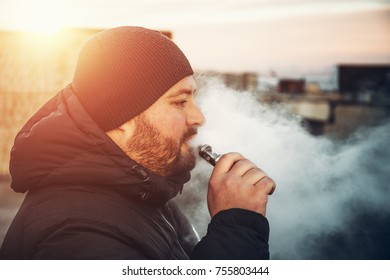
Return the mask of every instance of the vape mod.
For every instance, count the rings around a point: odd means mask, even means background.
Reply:
[[[209,145],[205,144],[200,146],[199,147],[199,155],[208,162],[212,165],[215,166],[215,165],[221,157],[223,155],[212,151],[212,147]]]

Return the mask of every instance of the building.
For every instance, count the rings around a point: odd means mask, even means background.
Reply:
[[[277,91],[281,93],[296,94],[301,94],[305,92],[305,79],[294,79],[281,78],[278,82]]]
[[[237,73],[239,74],[227,73],[223,74],[224,81],[227,86],[239,91],[246,91],[253,92],[257,91],[258,83],[258,75],[255,73],[250,72],[246,72],[244,73]]]
[[[341,94],[348,98],[353,102],[358,102],[373,103],[377,104],[384,103],[390,104],[390,65],[368,64],[364,65],[342,64],[337,66],[338,89]]]

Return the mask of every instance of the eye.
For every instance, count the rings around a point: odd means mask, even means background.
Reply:
[[[173,103],[175,104],[175,105],[179,107],[184,107],[188,101],[186,100],[181,100]]]

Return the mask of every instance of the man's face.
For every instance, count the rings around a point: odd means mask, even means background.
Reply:
[[[194,97],[196,86],[195,82],[192,76],[188,76],[180,81],[171,88],[150,107],[145,111],[134,119],[135,123],[135,128],[133,133],[126,145],[125,152],[132,158],[147,168],[161,175],[166,176],[193,169],[195,165],[195,155],[188,143],[197,133],[197,128],[204,123],[205,120],[196,103]]]

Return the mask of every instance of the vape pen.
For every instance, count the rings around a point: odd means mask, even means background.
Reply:
[[[208,162],[212,165],[215,166],[215,165],[221,157],[223,155],[212,151],[212,147],[209,145],[205,144],[200,146],[199,147],[199,155]]]

